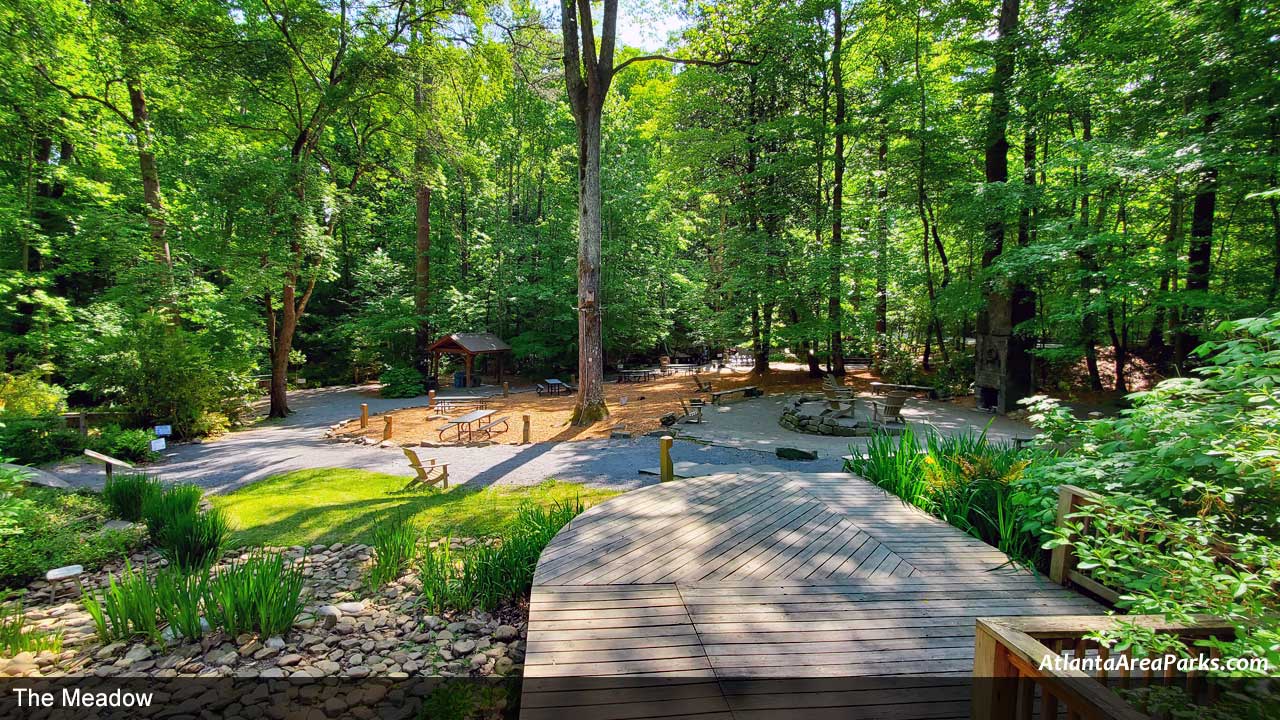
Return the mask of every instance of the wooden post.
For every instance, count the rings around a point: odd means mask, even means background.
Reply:
[[[669,482],[674,480],[674,470],[670,452],[673,444],[673,437],[668,435],[660,437],[660,482]]]
[[[392,415],[388,414],[384,416],[383,440],[386,441],[391,439],[393,435],[393,419]]]
[[[78,416],[78,427],[80,434],[84,437],[88,437],[87,414],[85,411],[81,411]]]
[[[428,390],[428,408],[434,408],[436,401],[436,390]]]
[[[363,430],[368,427],[369,414],[368,405],[367,403],[362,403],[361,405],[360,426]]]
[[[1075,512],[1078,505],[1077,499],[1084,500],[1092,497],[1093,493],[1073,485],[1060,485],[1058,489],[1059,495],[1055,527],[1062,528],[1071,514]],[[1073,551],[1068,545],[1059,545],[1051,551],[1051,563],[1049,576],[1052,582],[1062,585],[1066,585],[1069,571],[1073,569],[1075,563]]]
[[[1018,672],[1009,659],[1009,649],[1000,642],[980,618],[977,622],[974,649],[973,684],[970,717],[974,720],[989,720],[1015,717],[1017,702],[1016,692]]]
[[[530,421],[531,423],[530,415],[526,414],[522,416],[523,429],[522,432],[522,444],[530,444]]]
[[[505,398],[509,397],[510,391],[509,382],[502,382],[503,393],[503,397]]]
[[[472,372],[473,356],[470,354],[464,354],[465,372],[465,387],[470,388],[472,384]]]

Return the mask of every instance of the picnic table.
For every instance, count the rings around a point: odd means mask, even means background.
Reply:
[[[445,410],[460,409],[464,408],[483,409],[487,408],[488,402],[487,398],[462,396],[460,397],[435,397],[435,409]]]
[[[618,383],[631,383],[648,381],[653,379],[657,371],[653,369],[636,369],[632,370],[619,370]]]
[[[455,441],[461,441],[464,432],[470,443],[476,430],[476,424],[495,414],[498,410],[488,409],[479,409],[453,419],[440,428],[438,438],[443,441],[447,430],[456,429]]]
[[[546,388],[548,394],[553,396],[568,393],[570,390],[570,386],[557,379],[545,379],[544,381]]]

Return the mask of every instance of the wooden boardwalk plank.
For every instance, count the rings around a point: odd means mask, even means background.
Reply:
[[[531,597],[522,708],[525,720],[687,718],[967,718],[969,688],[961,681],[972,671],[974,623],[979,616],[1101,613],[1099,605],[1010,564],[1004,554],[855,477],[838,473],[764,473],[747,470],[659,485],[614,498],[579,516],[553,540],[540,560]]]

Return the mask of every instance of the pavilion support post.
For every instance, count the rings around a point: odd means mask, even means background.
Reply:
[[[465,371],[465,387],[469,389],[472,385],[472,372],[473,356],[469,353],[464,355]]]

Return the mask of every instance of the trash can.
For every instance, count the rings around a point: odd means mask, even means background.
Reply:
[[[453,375],[453,388],[462,388],[466,387],[466,375],[465,371],[456,371]]]

